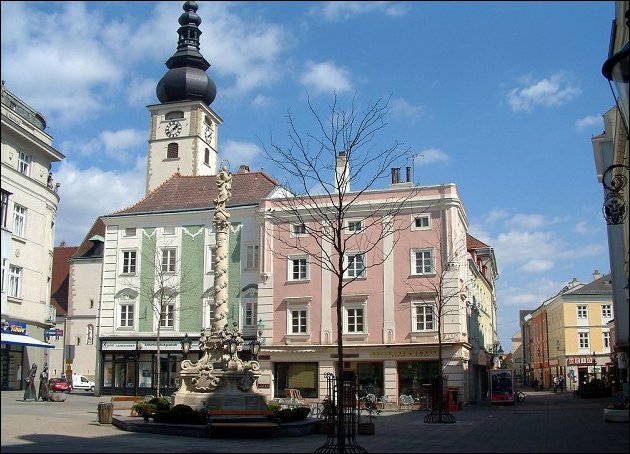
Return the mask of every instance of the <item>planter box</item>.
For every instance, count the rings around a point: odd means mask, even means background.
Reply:
[[[604,408],[604,420],[607,422],[629,422],[629,409],[612,409]]]

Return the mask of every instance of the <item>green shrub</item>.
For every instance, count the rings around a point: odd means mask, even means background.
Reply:
[[[159,410],[169,410],[170,406],[170,401],[168,398],[164,397],[156,397],[152,399],[147,403],[155,405],[156,409],[156,411]]]
[[[190,406],[183,404],[179,404],[168,410],[159,410],[155,412],[154,420],[155,422],[175,424],[206,424],[206,417],[205,413],[193,410]]]
[[[152,415],[156,412],[156,405],[149,402],[141,402],[135,403],[132,407],[132,411],[137,413],[137,414],[145,419]]]
[[[310,412],[310,407],[296,407],[294,408],[289,408],[281,409],[274,411],[274,415],[281,423],[285,423],[297,421],[305,420]]]
[[[275,413],[277,411],[281,409],[281,406],[278,404],[269,403],[268,405],[267,403],[267,409]]]

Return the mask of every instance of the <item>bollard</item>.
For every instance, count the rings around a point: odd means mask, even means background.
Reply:
[[[113,412],[114,404],[112,403],[99,402],[98,407],[98,422],[101,424],[112,424]]]

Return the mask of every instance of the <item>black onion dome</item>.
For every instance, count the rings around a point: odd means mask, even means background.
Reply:
[[[199,51],[199,45],[201,32],[198,27],[202,20],[196,13],[198,7],[195,1],[186,1],[183,6],[184,13],[179,18],[180,27],[178,31],[179,37],[177,50],[165,63],[169,70],[158,83],[156,91],[158,99],[162,103],[193,100],[200,100],[209,105],[216,99],[216,86],[212,79],[204,72],[211,66]]]

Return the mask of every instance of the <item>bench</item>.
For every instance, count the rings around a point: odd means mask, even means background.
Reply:
[[[273,420],[273,412],[269,410],[240,409],[210,409],[208,412],[208,424],[209,432],[211,437],[241,437],[245,436],[254,437],[271,437],[275,435],[276,430],[278,423]]]
[[[133,405],[136,403],[144,402],[145,398],[142,396],[111,396],[111,402],[114,406],[114,411],[125,410],[130,410],[130,416],[139,416],[136,412],[132,410]]]

